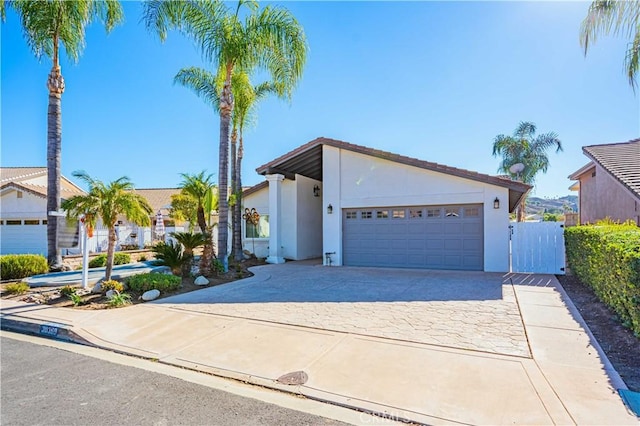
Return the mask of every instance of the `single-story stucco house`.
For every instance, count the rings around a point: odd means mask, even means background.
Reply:
[[[0,172],[0,254],[14,254],[29,253],[47,255],[47,211],[46,207],[47,187],[47,167],[1,167]],[[85,194],[84,190],[62,175],[61,180],[61,198],[66,199],[75,195]]]
[[[621,222],[631,220],[640,226],[640,139],[634,139],[626,142],[586,146],[582,148],[583,152],[591,161],[570,175],[569,179],[577,181],[569,189],[579,191],[579,224],[593,223],[606,218]]]
[[[285,259],[298,260],[323,257],[325,264],[344,265],[469,270],[504,272],[509,270],[509,216],[532,187],[526,184],[502,177],[488,175],[399,155],[341,141],[320,137],[256,169],[259,174],[265,176],[266,181],[244,191],[243,209],[255,209],[261,215],[258,225],[244,224],[243,247],[272,263],[283,263]]]

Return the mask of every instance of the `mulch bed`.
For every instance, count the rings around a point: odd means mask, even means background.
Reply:
[[[616,370],[630,389],[640,393],[640,339],[634,336],[631,330],[622,326],[616,314],[597,298],[592,289],[586,285],[581,283],[576,276],[563,275],[557,277],[561,284],[584,319],[590,329]]]
[[[104,309],[109,309],[108,298],[103,294],[93,294],[89,293],[82,296],[83,304],[75,306],[71,300],[67,297],[60,295],[60,287],[35,287],[29,290],[29,292],[19,295],[6,294],[4,290],[7,283],[4,283],[1,288],[2,292],[0,295],[2,298],[27,302],[32,303],[40,303],[53,306],[87,310]],[[265,264],[264,261],[252,258],[241,262],[239,268],[230,265],[229,273],[208,277],[209,283],[205,286],[194,285],[194,277],[183,278],[181,287],[174,291],[170,292],[162,292],[159,298],[156,300],[227,283],[252,276],[253,274],[247,269],[254,266]],[[142,295],[131,291],[124,291],[130,295],[132,304],[144,303],[140,297]]]

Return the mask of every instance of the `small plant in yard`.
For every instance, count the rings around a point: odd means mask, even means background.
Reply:
[[[101,284],[101,291],[104,293],[110,290],[113,290],[120,293],[124,291],[124,286],[121,282],[114,280],[106,280],[108,281],[103,281]]]
[[[85,303],[82,297],[74,292],[68,295],[69,299],[73,302],[74,306],[79,306]]]
[[[114,265],[118,265],[127,264],[131,263],[131,256],[127,253],[116,252],[114,256]],[[105,267],[107,262],[107,254],[102,254],[92,259],[89,263],[89,268]]]
[[[144,262],[148,260],[146,256],[145,255],[141,255],[140,257],[139,255],[138,261],[140,262]]]
[[[173,291],[179,288],[181,284],[181,278],[177,276],[157,273],[147,273],[145,274],[140,274],[132,276],[127,279],[127,283],[129,290],[134,292],[143,293],[149,290],[156,289],[162,292]]]
[[[220,275],[224,273],[224,267],[222,263],[219,259],[214,259],[212,262],[211,266],[211,270],[217,275]]]
[[[111,298],[108,303],[109,307],[120,307],[125,306],[131,303],[131,297],[129,294],[123,293],[118,292],[120,291],[115,291],[115,293]]]
[[[60,292],[61,296],[68,297],[73,294],[76,294],[77,289],[76,288],[69,285],[66,285],[60,289]]]
[[[9,294],[13,294],[18,295],[26,293],[30,290],[30,288],[28,284],[24,282],[15,282],[17,283],[12,283],[7,285],[5,288],[5,292]]]
[[[169,267],[174,275],[178,275],[181,273],[182,265],[190,259],[185,258],[181,244],[170,241],[168,243],[162,242],[157,243],[152,250],[154,253],[157,260],[157,264]]]

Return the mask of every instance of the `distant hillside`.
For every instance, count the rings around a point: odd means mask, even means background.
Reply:
[[[558,198],[541,198],[533,196],[527,198],[526,203],[526,215],[532,215],[536,214],[541,215],[544,213],[561,214],[567,212],[578,212],[578,197],[573,195],[568,195]]]

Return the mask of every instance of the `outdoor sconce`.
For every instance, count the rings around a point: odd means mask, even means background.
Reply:
[[[314,197],[319,197],[320,193],[320,187],[317,185],[316,184],[313,188],[313,193]]]
[[[333,207],[330,203],[327,208],[327,214],[332,214],[333,212]]]
[[[495,209],[499,209],[500,207],[500,200],[496,197],[493,203],[494,210]]]

